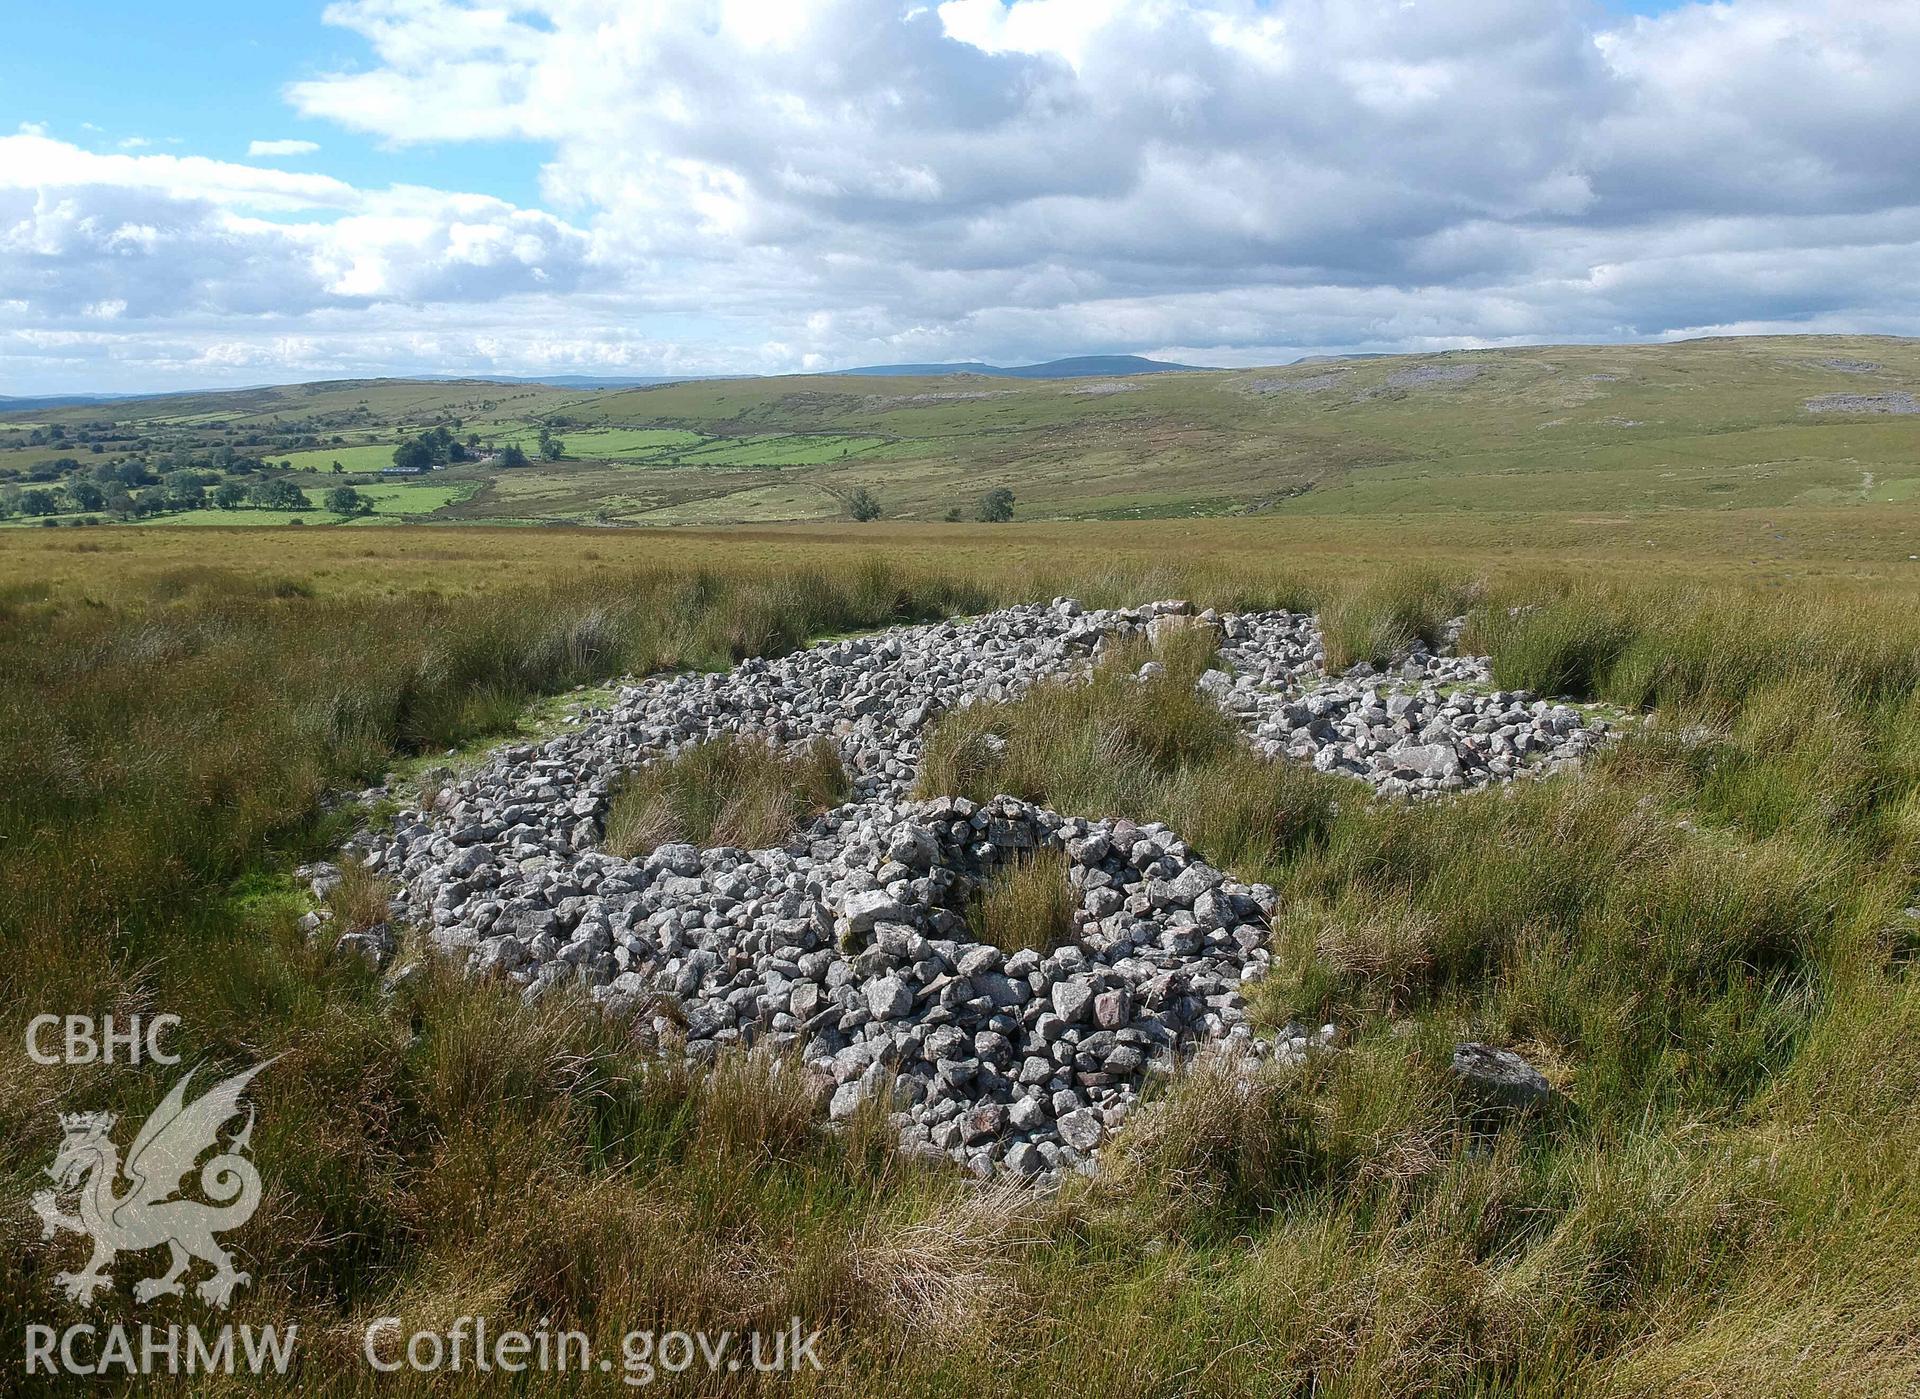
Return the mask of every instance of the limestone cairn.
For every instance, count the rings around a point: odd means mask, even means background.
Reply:
[[[638,1019],[696,1061],[755,1044],[796,1055],[835,1120],[879,1099],[908,1151],[949,1158],[975,1174],[1049,1179],[1091,1167],[1101,1146],[1139,1102],[1143,1082],[1199,1050],[1288,1060],[1321,1050],[1335,1028],[1290,1026],[1275,1040],[1253,1034],[1241,988],[1266,970],[1274,890],[1233,880],[1165,826],[1055,812],[1010,798],[910,800],[926,728],[946,709],[1015,699],[1041,679],[1075,677],[1120,639],[1209,628],[1222,664],[1197,682],[1245,731],[1251,753],[1357,778],[1387,797],[1428,798],[1554,769],[1604,742],[1607,726],[1528,694],[1492,691],[1485,659],[1414,651],[1380,674],[1365,666],[1328,677],[1316,620],[1284,612],[1218,615],[1172,601],[1093,612],[1066,598],[821,645],[776,660],[748,659],[726,674],[668,675],[623,687],[613,707],[544,745],[512,744],[384,832],[361,837],[355,852],[401,887],[394,914],[425,926],[437,949],[534,997],[580,984],[612,1014]],[[623,771],[734,732],[781,744],[831,738],[853,780],[854,799],[771,850],[665,844],[632,861],[599,849],[610,794]],[[963,913],[980,883],[1009,860],[1038,853],[1062,862],[1075,902],[1071,941],[1051,952],[1004,952],[977,940]]]

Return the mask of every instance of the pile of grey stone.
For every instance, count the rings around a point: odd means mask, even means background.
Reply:
[[[1313,617],[1271,612],[1224,618],[1221,654],[1231,671],[1208,671],[1199,683],[1239,720],[1262,755],[1310,763],[1315,769],[1365,780],[1384,796],[1424,797],[1549,773],[1585,756],[1611,736],[1611,722],[1521,691],[1493,691],[1487,658],[1434,654],[1419,642],[1382,674],[1363,661],[1335,679],[1322,675],[1324,654]]]
[[[1198,683],[1245,726],[1251,749],[1360,778],[1384,793],[1418,797],[1508,780],[1588,751],[1605,733],[1573,710],[1488,690],[1485,661],[1414,650],[1382,675],[1365,668],[1328,678],[1315,620],[1286,612],[1217,616],[1174,601],[1100,612],[1062,600],[820,645],[777,660],[747,660],[728,673],[668,676],[624,687],[612,707],[547,743],[511,745],[382,831],[361,836],[354,853],[400,886],[394,916],[424,926],[437,950],[520,986],[528,1000],[573,985],[697,1061],[731,1048],[768,1047],[800,1065],[831,1118],[888,1112],[906,1151],[951,1159],[977,1174],[1049,1179],[1091,1167],[1098,1147],[1136,1107],[1149,1080],[1204,1050],[1248,1061],[1299,1060],[1332,1044],[1335,1027],[1289,1026],[1275,1038],[1253,1033],[1242,989],[1266,969],[1273,890],[1232,880],[1166,827],[1059,814],[1012,798],[911,800],[924,731],[945,710],[1014,699],[1044,678],[1072,678],[1130,635],[1165,642],[1173,631],[1211,628],[1223,665]],[[853,777],[854,799],[772,850],[666,844],[632,861],[599,849],[609,797],[623,771],[730,732],[781,744],[829,738]],[[977,939],[965,912],[981,885],[1014,860],[1057,866],[1074,902],[1067,939],[1052,950],[1002,951]]]

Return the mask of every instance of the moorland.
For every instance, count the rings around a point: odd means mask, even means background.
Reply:
[[[614,1355],[627,1329],[819,1326],[826,1369],[797,1387],[815,1393],[1896,1394],[1920,1386],[1920,1170],[1920,514],[1913,418],[1857,403],[1911,393],[1915,350],[1903,342],[1798,340],[1548,351],[1345,364],[1147,379],[1079,398],[1049,381],[737,381],[610,393],[447,384],[257,391],[249,408],[185,402],[155,433],[288,458],[453,429],[562,439],[560,457],[524,468],[453,464],[390,490],[473,489],[385,527],[191,529],[160,521],[8,530],[0,542],[0,1003],[13,1036],[33,1010],[188,1013],[178,1043],[191,1061],[233,1066],[284,1055],[255,1091],[265,1203],[233,1241],[253,1274],[233,1319],[302,1324],[301,1393],[364,1391],[360,1328],[381,1314],[441,1328],[463,1313],[564,1321]],[[1337,1024],[1340,1051],[1252,1075],[1176,1075],[1108,1149],[1100,1175],[1034,1195],[904,1157],[879,1109],[829,1128],[797,1078],[760,1054],[687,1069],[580,995],[526,1000],[499,980],[466,977],[403,929],[401,982],[305,933],[315,898],[291,871],[391,813],[351,800],[365,786],[428,802],[506,741],[553,735],[608,702],[618,678],[717,669],[835,637],[1066,594],[1096,606],[1157,598],[1318,613],[1334,659],[1384,663],[1460,614],[1499,685],[1600,702],[1631,720],[1621,741],[1564,775],[1432,802],[1378,802],[1346,779],[1254,755],[1116,685],[1013,699],[986,716],[1019,760],[954,778],[1065,809],[1178,825],[1237,875],[1274,888],[1273,971],[1248,993],[1256,1025]],[[0,1076],[7,1193],[25,1199],[56,1144],[52,1108],[100,1101],[136,1118],[167,1090],[162,1068],[10,1062]],[[1448,1053],[1467,1037],[1520,1051],[1553,1085],[1550,1108],[1492,1124],[1462,1108]],[[9,1214],[0,1309],[36,1317],[61,1265],[24,1208]],[[771,464],[648,456],[831,434],[845,457]],[[367,927],[387,911],[376,884],[358,879],[327,897],[334,927]],[[742,493],[824,491],[815,522],[776,523]],[[1012,523],[941,519],[1002,480],[1019,499]],[[697,436],[621,441],[636,458],[575,459],[585,432]],[[611,529],[589,521],[609,517],[744,522],[731,528]],[[860,524],[824,501],[862,484],[886,513]],[[522,480],[555,492],[551,514],[503,505]],[[868,395],[1004,392],[1004,397],[872,405]],[[96,434],[99,406],[31,415]],[[124,1287],[96,1319],[134,1318]]]

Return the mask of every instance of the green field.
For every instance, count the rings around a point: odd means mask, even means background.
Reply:
[[[346,473],[363,473],[376,472],[393,465],[394,443],[387,442],[362,445],[342,446],[294,452],[273,458],[276,463],[286,462],[295,470],[330,472],[332,463],[338,461]]]
[[[474,495],[480,484],[470,480],[421,484],[404,483],[363,485],[355,488],[375,506],[371,515],[343,519],[324,510],[324,498],[330,486],[307,486],[302,491],[314,508],[308,512],[243,508],[224,510],[212,507],[153,516],[141,523],[151,527],[205,527],[285,525],[291,523],[327,526],[341,524],[362,525],[392,523],[405,519],[429,517]],[[0,527],[44,528],[42,521],[17,517],[0,522]],[[61,514],[52,518],[64,524],[79,517]]]
[[[700,434],[678,429],[613,429],[568,430],[562,434],[569,457],[590,460],[631,457],[645,459],[698,446],[706,440]],[[536,445],[537,434],[528,432],[521,435],[521,445],[530,449]]]
[[[679,460],[691,465],[767,466],[794,466],[826,464],[861,456],[889,445],[889,439],[825,434],[751,437],[736,440],[718,439],[697,449],[677,454]]]

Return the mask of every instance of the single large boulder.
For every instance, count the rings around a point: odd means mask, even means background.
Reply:
[[[1518,1054],[1479,1042],[1466,1042],[1456,1046],[1451,1056],[1451,1068],[1467,1095],[1486,1106],[1516,1109],[1529,1108],[1543,1103],[1552,1096],[1553,1090],[1543,1075]]]

